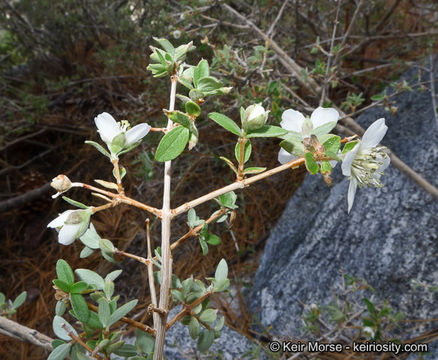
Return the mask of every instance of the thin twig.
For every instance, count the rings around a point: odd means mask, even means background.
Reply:
[[[146,218],[146,226],[147,248],[147,254],[149,263],[147,264],[148,276],[149,286],[150,290],[151,302],[154,307],[157,307],[157,301],[155,285],[153,269],[152,256],[152,250],[150,232],[150,220]],[[155,313],[153,313],[153,317],[154,329],[157,327],[158,323],[158,315]]]
[[[80,344],[83,348],[87,350],[88,352],[93,353],[93,349],[92,349],[85,343],[83,341],[79,336],[77,336],[71,331],[69,329],[64,322],[63,324],[62,322],[61,326],[76,343]],[[92,357],[99,360],[103,360],[102,357],[97,354],[94,354]]]
[[[438,113],[436,97],[435,86],[435,70],[434,57],[433,55],[429,55],[430,67],[429,76],[430,74],[430,90],[432,101],[432,106],[435,119],[438,127]]]
[[[121,321],[132,326],[148,333],[154,337],[156,336],[156,331],[147,325],[127,317],[123,317],[119,320]],[[90,303],[87,303],[88,308],[93,311],[98,312],[98,307]]]
[[[336,55],[334,61],[335,67],[338,63],[339,59],[339,57],[346,42],[349,36],[357,19],[359,12],[360,11],[363,4],[363,0],[360,0],[359,4],[357,6],[347,30],[343,36],[342,39],[339,49],[339,50]]]
[[[151,265],[151,261],[150,260],[134,254],[129,253],[120,250],[116,248],[114,250],[114,254],[117,255],[133,259],[147,266]]]
[[[207,298],[211,295],[212,295],[212,291],[208,291],[202,296],[190,304],[186,305],[182,305],[185,307],[167,323],[167,329],[168,329],[181,319],[195,307],[200,304]]]
[[[253,183],[275,174],[291,168],[297,168],[305,163],[304,159],[305,158],[301,157],[292,161],[272,169],[245,179],[233,183],[209,193],[191,201],[184,204],[172,210],[172,216],[174,217],[187,211],[205,202],[215,198],[221,195],[235,190],[242,189],[247,186]]]
[[[333,29],[331,40],[329,53],[327,54],[327,58],[326,71],[324,79],[324,83],[322,87],[322,93],[320,99],[319,106],[322,106],[325,100],[326,95],[328,91],[329,83],[329,79],[328,81],[331,65],[331,60],[334,55],[333,52],[335,38],[336,34],[337,26],[339,22],[339,16],[340,10],[342,3],[342,1],[340,0],[337,7]]]

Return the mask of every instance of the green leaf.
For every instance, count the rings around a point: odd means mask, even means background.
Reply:
[[[237,197],[237,195],[232,191],[228,192],[228,193],[220,195],[218,199],[219,199],[219,203],[224,207],[231,209],[234,209],[238,207],[235,205]]]
[[[109,279],[105,281],[104,288],[104,292],[107,299],[111,299],[111,298],[114,293],[114,284],[112,280],[110,279]]]
[[[126,168],[122,166],[120,166],[119,169],[120,179],[124,179],[123,178],[127,173]],[[115,174],[115,169],[113,169],[112,173],[115,179],[117,179],[116,172]],[[122,154],[122,152],[119,153]]]
[[[335,121],[331,122],[329,122],[322,125],[312,130],[311,134],[313,134],[317,136],[321,136],[321,135],[329,133],[336,125],[338,123]]]
[[[271,125],[265,125],[260,128],[255,130],[253,130],[247,133],[247,137],[249,138],[258,137],[279,137],[283,135],[287,134],[287,131],[280,127]]]
[[[55,348],[51,353],[47,359],[48,360],[63,360],[67,357],[70,352],[71,344],[68,344],[64,343]]]
[[[236,168],[232,162],[227,158],[222,156],[218,157],[225,162],[233,171],[237,176],[238,174],[238,172]]]
[[[305,157],[306,167],[309,172],[313,175],[317,174],[319,169],[318,165],[314,159],[313,154],[309,152],[307,152],[306,154],[305,152]]]
[[[119,356],[126,357],[124,358],[135,356],[137,355],[137,349],[134,345],[128,344],[124,344],[123,346],[116,351],[114,353]]]
[[[103,328],[103,326],[99,319],[98,314],[92,311],[89,312],[90,316],[86,326],[88,326],[92,329],[99,329]]]
[[[199,351],[202,352],[206,352],[210,347],[213,343],[215,338],[214,333],[214,331],[204,330],[200,333],[198,340],[197,346]]]
[[[212,323],[216,320],[217,316],[217,310],[213,309],[207,309],[203,311],[199,317],[200,320],[207,323]]]
[[[337,154],[340,148],[341,144],[341,138],[338,136],[333,136],[323,143],[323,145],[325,149],[325,151],[329,151],[329,152]]]
[[[327,173],[329,173],[329,175],[332,171],[332,167],[329,161],[322,161],[321,164],[321,172],[322,174]]]
[[[103,326],[104,328],[108,328],[111,324],[110,323],[110,317],[111,315],[110,308],[109,304],[107,300],[103,298],[100,298],[98,302],[98,316],[99,320]]]
[[[176,302],[184,303],[184,297],[181,291],[177,289],[172,289],[171,291],[172,299]]]
[[[217,235],[210,233],[209,233],[206,239],[206,242],[212,245],[216,246],[220,244],[221,240]]]
[[[122,270],[117,270],[113,271],[106,275],[105,280],[105,281],[109,279],[112,279],[110,280],[115,281],[117,278],[122,272]]]
[[[99,246],[102,251],[108,254],[114,254],[115,248],[111,241],[106,239],[100,239],[99,242]]]
[[[190,317],[189,328],[189,333],[192,339],[196,339],[198,337],[200,330],[200,325],[198,320],[193,316]]]
[[[185,109],[188,114],[192,116],[197,117],[201,114],[201,109],[199,105],[192,101],[187,101],[185,104]]]
[[[205,240],[205,236],[201,234],[200,233],[199,240],[201,247],[203,255],[206,256],[208,253],[208,246]]]
[[[228,275],[228,267],[227,263],[225,259],[221,259],[221,260],[218,265],[215,274],[215,278],[216,282],[221,283],[227,279]]]
[[[91,255],[91,254],[95,251],[87,246],[85,246],[82,250],[80,254],[80,258],[85,258]]]
[[[241,130],[237,124],[231,119],[225,115],[215,112],[208,114],[208,117],[227,130],[238,136],[242,135],[241,134]]]
[[[74,282],[74,277],[72,269],[66,261],[62,259],[61,259],[57,261],[56,266],[56,271],[58,278],[59,279],[65,282],[69,286],[73,284]]]
[[[182,125],[183,126],[189,129],[191,124],[190,117],[186,114],[180,111],[176,110],[168,112],[166,110],[165,113],[168,117],[172,121]]]
[[[207,94],[214,91],[219,89],[223,86],[222,82],[215,78],[210,76],[208,76],[201,78],[198,82],[197,89],[201,90],[203,93]]]
[[[193,90],[190,90],[189,94],[190,100],[191,98],[194,102],[198,102],[197,101],[204,98],[205,94],[201,91],[196,89],[191,89]]]
[[[113,324],[118,321],[132,310],[137,304],[138,300],[136,299],[125,304],[112,313],[109,322],[109,327]]]
[[[65,196],[61,196],[63,197],[61,198],[70,204],[77,207],[84,209],[88,209],[89,207],[82,203],[69,198]]]
[[[158,38],[154,37],[153,39],[160,45],[162,49],[163,49],[167,52],[173,57],[175,53],[175,49],[173,45],[166,39],[162,38]]]
[[[64,302],[60,300],[59,302],[58,300],[55,309],[55,311],[56,315],[61,316],[65,313],[66,307],[65,303]]]
[[[59,316],[55,315],[54,319],[53,320],[53,328],[55,335],[59,338],[63,340],[69,341],[72,340],[68,333],[62,326],[62,324],[65,324],[68,330],[76,336],[78,336],[78,335],[75,329],[63,318]]]
[[[81,281],[74,283],[70,288],[70,293],[75,294],[75,293],[78,294],[83,292],[88,289],[88,284],[82,281]]]
[[[198,65],[197,66],[193,68],[193,80],[195,87],[198,87],[199,80],[210,75],[209,70],[209,65],[207,60],[203,59],[198,63]]]
[[[104,279],[98,274],[97,273],[87,269],[76,269],[75,272],[79,277],[82,281],[86,282],[89,285],[93,286],[97,289],[99,290],[103,290],[104,284]]]
[[[357,145],[359,141],[351,141],[353,142],[349,142],[344,145],[342,152],[342,154],[345,154],[350,151]]]
[[[230,285],[230,281],[231,280],[227,279],[226,280],[220,283],[216,282],[216,283],[213,290],[215,292],[220,292],[224,291],[228,289]]]
[[[109,158],[111,158],[111,156],[101,145],[96,142],[87,140],[87,141],[84,142],[87,144],[89,144],[93,146],[100,152],[104,155],[108,157]]]
[[[139,330],[141,329],[136,329],[135,333],[136,337],[136,339],[135,344],[138,350],[143,354],[148,355],[153,352],[154,348],[154,340],[152,336],[144,331]]]
[[[70,301],[74,312],[79,321],[86,323],[88,320],[89,316],[89,312],[88,307],[84,298],[81,294],[71,294],[70,297]]]
[[[6,298],[4,294],[0,292],[0,305],[3,304],[5,304]]]
[[[215,331],[221,331],[224,325],[225,321],[225,318],[226,317],[222,316],[215,325],[214,328]]]
[[[249,167],[244,170],[244,174],[257,174],[263,172],[268,168],[265,167]]]
[[[373,303],[366,298],[363,298],[363,302],[365,303],[369,313],[372,315],[375,314],[375,307]]]
[[[69,291],[70,293],[70,286],[68,284],[63,281],[59,279],[55,279],[52,281],[54,285],[63,291],[68,293]]]
[[[249,159],[251,154],[252,148],[250,140],[246,141],[244,151],[244,163],[246,163]],[[237,142],[235,148],[235,156],[238,162],[240,161],[240,144],[241,143]]]
[[[161,140],[158,146],[155,156],[156,160],[163,162],[172,160],[182,153],[189,139],[189,130],[185,127],[181,126],[177,126],[165,135]]]
[[[189,227],[193,227],[195,226],[194,224],[197,218],[196,212],[193,208],[188,211],[188,222],[187,222]]]
[[[93,224],[91,222],[88,230],[80,237],[81,242],[89,248],[94,249],[98,249],[99,247],[99,243],[100,237],[97,233]]]
[[[25,301],[27,296],[27,292],[25,291],[24,291],[19,295],[18,295],[16,299],[14,301],[12,305],[12,309],[16,309],[22,305]]]

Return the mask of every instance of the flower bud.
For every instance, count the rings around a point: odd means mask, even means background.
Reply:
[[[269,111],[265,111],[265,109],[259,104],[255,104],[247,107],[245,110],[242,121],[243,130],[248,131],[256,130],[265,125],[268,117]]]
[[[52,179],[52,181],[50,185],[58,192],[61,193],[66,191],[70,189],[72,184],[69,178],[65,175],[62,175],[62,174]]]

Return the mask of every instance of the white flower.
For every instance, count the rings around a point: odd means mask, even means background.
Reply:
[[[58,238],[59,243],[66,245],[73,243],[75,239],[83,235],[87,229],[90,221],[90,217],[92,213],[91,209],[82,209],[80,210],[68,210],[59,215],[59,216],[48,224],[47,227],[56,228],[59,233]]]
[[[112,153],[117,153],[126,148],[138,142],[149,133],[151,127],[146,123],[139,124],[128,130],[130,124],[126,121],[116,122],[114,118],[108,113],[105,112],[98,115],[94,120],[101,138],[105,142]]]
[[[374,338],[375,334],[375,332],[372,328],[367,326],[368,327],[363,327],[362,332],[363,330],[363,333],[371,339]]]
[[[250,131],[258,129],[265,125],[268,117],[269,111],[265,111],[264,107],[259,104],[254,104],[247,107],[244,112],[242,122],[242,126],[245,131]]]
[[[284,129],[290,131],[293,138],[294,148],[295,152],[292,154],[282,148],[279,152],[278,157],[278,161],[282,164],[289,162],[304,154],[304,147],[302,143],[304,139],[310,137],[313,133],[317,136],[329,133],[336,125],[339,117],[339,114],[337,110],[333,108],[325,108],[319,107],[314,110],[309,118],[305,118],[301,112],[291,109],[284,111],[282,115],[282,119],[280,126]],[[338,163],[335,161],[330,161],[333,167]]]
[[[306,119],[302,113],[293,109],[289,109],[283,112],[280,125],[283,129],[300,134],[304,137],[310,137],[311,134],[320,135],[328,133],[335,127],[340,115],[337,110],[333,108],[326,108],[318,107],[312,112],[311,117]],[[317,129],[325,124],[324,128]],[[315,131],[316,129],[321,131]]]
[[[363,136],[361,141],[356,144],[353,149],[346,153],[343,158],[342,167],[343,175],[349,177],[350,183],[348,193],[348,213],[351,209],[354,201],[357,186],[361,187],[365,185],[379,187],[384,187],[379,178],[383,175],[383,171],[390,165],[390,159],[387,153],[387,149],[381,146],[377,146],[386,134],[388,128],[385,123],[385,119],[382,118],[375,121],[366,131]]]

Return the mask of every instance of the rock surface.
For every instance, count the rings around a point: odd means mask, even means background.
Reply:
[[[331,288],[341,278],[340,271],[365,278],[374,288],[377,299],[388,299],[390,306],[404,313],[406,318],[413,319],[438,318],[438,293],[432,293],[422,288],[412,288],[411,279],[419,279],[431,285],[438,285],[438,201],[415,184],[391,165],[382,179],[386,186],[381,189],[358,189],[351,213],[347,215],[347,198],[348,180],[342,177],[339,166],[335,170],[335,185],[330,189],[324,184],[320,176],[308,176],[290,201],[267,242],[260,266],[257,272],[251,298],[251,310],[256,313],[265,327],[272,326],[271,333],[285,337],[299,337],[303,331],[303,305],[312,303],[327,304],[333,300]],[[403,92],[394,98],[398,111],[393,117],[381,107],[374,107],[359,117],[358,121],[365,129],[378,118],[385,117],[389,129],[382,143],[392,149],[403,161],[433,184],[438,186],[438,125],[432,105],[430,91]],[[418,82],[418,69],[412,69],[403,76],[410,84]],[[423,80],[429,80],[429,74],[423,72]]]
[[[190,337],[187,327],[178,322],[170,329],[166,336],[165,351],[165,355],[167,359],[177,360],[190,359],[215,359],[234,360],[243,359],[244,354],[255,346],[247,338],[230,328],[226,326],[222,329],[220,338],[216,339],[207,354],[200,354],[197,350],[197,342]],[[169,318],[177,314],[180,309],[178,306],[170,311]]]

